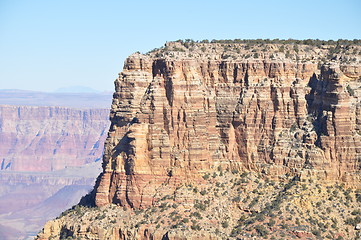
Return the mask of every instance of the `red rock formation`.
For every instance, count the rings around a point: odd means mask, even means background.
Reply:
[[[200,176],[219,166],[235,169],[246,169],[264,173],[274,178],[289,174],[332,181],[340,180],[360,186],[361,146],[360,125],[360,95],[351,95],[347,85],[360,86],[356,79],[361,75],[360,67],[334,64],[323,66],[320,73],[316,63],[285,60],[215,60],[188,58],[160,58],[138,54],[134,54],[126,60],[123,71],[115,82],[115,90],[111,113],[111,125],[103,159],[103,172],[98,179],[95,189],[95,201],[98,206],[114,203],[136,207],[150,205],[158,187],[165,182],[175,183],[201,181]]]
[[[40,107],[24,106],[22,107],[1,105],[0,110],[0,166],[1,170],[27,171],[47,171],[58,170],[68,166],[80,166],[100,158],[103,150],[103,145],[109,125],[108,121],[109,110],[101,109],[82,110],[60,107]]]

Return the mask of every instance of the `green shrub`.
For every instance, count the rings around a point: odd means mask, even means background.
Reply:
[[[347,85],[346,89],[347,87],[347,92],[348,92],[350,96],[354,96],[355,94],[354,90],[349,86],[351,85]]]
[[[194,204],[194,206],[195,208],[203,211],[206,210],[206,205],[200,202],[198,202]]]
[[[260,225],[256,225],[255,228],[256,231],[260,236],[265,237],[269,234],[269,232],[264,226]]]
[[[275,224],[275,220],[271,219],[270,219],[268,223],[268,226],[273,227]]]
[[[356,195],[356,200],[357,202],[361,202],[361,193],[356,193],[355,197]]]
[[[205,180],[209,179],[210,176],[208,172],[207,174],[204,175],[203,178]]]
[[[194,223],[191,227],[192,230],[197,230],[197,231],[201,230],[201,227],[199,225],[195,224]]]
[[[229,223],[227,221],[223,221],[221,224],[223,228],[228,228],[229,227]]]
[[[354,209],[351,213],[351,215],[361,215],[361,210],[359,209],[355,210]]]
[[[345,224],[353,226],[358,225],[356,224],[361,223],[361,218],[360,216],[356,216],[355,218],[350,217],[345,220]]]

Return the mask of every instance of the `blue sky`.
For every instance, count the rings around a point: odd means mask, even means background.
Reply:
[[[232,39],[237,38],[246,39],[263,38],[298,39],[317,38],[326,40],[331,39],[361,39],[361,0],[327,1],[308,0],[298,1],[262,0],[236,1],[227,0],[219,1],[156,1],[68,0],[0,0],[0,89],[19,89],[45,91],[53,91],[61,87],[80,85],[103,91],[113,91],[113,82],[122,68],[125,58],[134,51],[146,52],[162,45],[167,41],[190,38],[195,40],[210,39]]]

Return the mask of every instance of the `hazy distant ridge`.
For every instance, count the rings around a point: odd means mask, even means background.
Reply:
[[[43,92],[29,91],[14,89],[0,89],[0,105],[32,106],[60,106],[76,108],[110,108],[112,99],[112,93],[108,92],[100,93],[73,93],[55,92],[57,93]]]

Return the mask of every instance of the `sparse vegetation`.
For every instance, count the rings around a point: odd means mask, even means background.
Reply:
[[[147,53],[148,54],[158,58],[180,58],[184,57],[199,58],[205,58],[209,60],[216,60],[220,58],[225,61],[237,61],[251,59],[259,59],[282,60],[287,59],[304,63],[309,62],[321,65],[331,61],[338,61],[341,63],[361,63],[360,54],[354,54],[361,52],[361,40],[348,40],[340,39],[336,41],[332,40],[326,41],[315,39],[298,40],[292,39],[257,39],[251,40],[247,39],[221,40],[207,40],[197,41],[190,39],[185,40],[179,40],[172,42],[168,42],[164,47],[155,49]]]
[[[130,211],[124,211],[122,206],[112,206],[104,208],[92,208],[80,206],[75,206],[62,214],[62,218],[73,219],[69,222],[81,224],[92,221],[105,228],[116,226],[140,229],[147,224],[153,225],[156,230],[165,232],[169,230],[186,232],[203,230],[216,235],[224,239],[229,238],[234,239],[241,238],[248,239],[248,236],[257,236],[261,238],[276,239],[292,239],[292,232],[298,229],[310,235],[312,239],[323,238],[337,238],[334,232],[342,233],[349,238],[356,235],[354,228],[361,220],[360,191],[351,189],[341,185],[324,186],[316,181],[291,177],[278,182],[254,173],[224,170],[220,165],[215,172],[207,174],[204,184],[196,187],[191,184],[179,185],[174,190],[174,194],[166,193],[160,194],[154,206],[147,208]],[[186,202],[180,199],[194,199],[193,202]],[[308,207],[300,207],[299,204],[303,204]],[[74,236],[67,233],[63,236]]]
[[[240,43],[253,45],[260,44],[294,44],[314,46],[320,46],[339,45],[337,46],[346,45],[361,45],[361,40],[357,39],[352,40],[342,39],[336,40],[331,40],[307,39],[303,40],[289,39],[234,39],[216,40],[214,39],[210,41],[209,40],[205,40],[197,41],[191,39],[188,39],[184,40],[177,40],[177,42],[184,43],[188,43],[192,42],[193,44],[196,43],[211,43],[232,44],[236,44],[234,43],[240,44]]]
[[[349,86],[351,85],[347,85],[346,89],[347,87],[347,92],[348,92],[350,96],[354,96],[355,94],[354,90]]]

